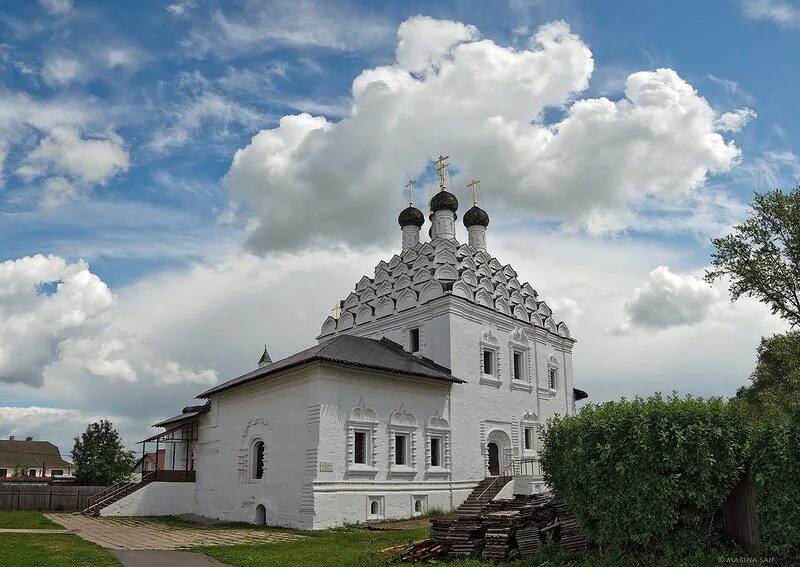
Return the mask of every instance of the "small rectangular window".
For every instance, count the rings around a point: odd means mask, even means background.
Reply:
[[[36,475],[36,469],[30,469],[28,473],[28,476],[33,477],[37,476]]]
[[[367,434],[363,431],[356,431],[354,434],[354,463],[359,464],[366,464],[367,444]]]
[[[395,465],[406,465],[407,461],[406,457],[407,437],[406,435],[395,435]]]
[[[419,352],[420,348],[420,333],[419,328],[414,328],[409,331],[409,337],[410,351],[413,353]]]
[[[494,375],[494,354],[492,350],[485,349],[483,353],[483,370],[484,374]]]
[[[61,476],[64,474],[62,470],[55,469],[51,471],[51,476]]]
[[[523,365],[523,355],[518,352],[513,353],[514,380],[524,380]]]
[[[557,370],[554,368],[550,368],[549,371],[549,386],[552,390],[557,388]]]
[[[524,430],[524,446],[526,450],[533,450],[533,429],[527,426]]]
[[[6,469],[0,469],[0,478],[3,477],[7,477],[8,475],[8,470]]]
[[[440,439],[437,437],[432,437],[430,441],[430,447],[431,453],[430,457],[431,467],[440,467]]]

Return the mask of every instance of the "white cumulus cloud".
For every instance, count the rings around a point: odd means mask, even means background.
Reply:
[[[710,313],[712,309],[720,300],[720,291],[702,279],[690,274],[675,274],[667,266],[659,266],[650,272],[648,281],[641,287],[635,289],[626,303],[624,309],[628,319],[611,332],[623,334],[635,329],[658,330],[687,325],[691,325],[702,322]]]
[[[25,165],[18,169],[18,173],[26,177],[34,177],[52,174],[68,176],[87,184],[103,184],[119,172],[126,171],[130,164],[128,154],[121,137],[112,132],[100,137],[83,137],[75,127],[55,127],[46,138],[42,139],[38,146],[28,154]]]
[[[101,318],[114,303],[114,297],[104,282],[90,272],[85,262],[68,263],[60,257],[36,255],[0,263],[0,280],[3,284],[0,294],[0,382],[21,382],[33,385],[41,385],[44,368],[57,358],[56,348],[59,343],[71,336],[78,335],[101,323]]]
[[[36,255],[0,263],[0,382],[25,384],[42,387],[48,366],[57,363],[71,365],[93,377],[115,382],[137,382],[143,374],[157,384],[169,386],[185,383],[210,384],[217,380],[216,372],[207,368],[195,369],[177,362],[158,350],[158,341],[150,342],[119,315],[117,298],[100,278],[91,272],[85,261],[69,262],[60,257]]]
[[[475,27],[418,16],[405,21],[398,30],[397,60],[393,64],[365,70],[353,81],[350,114],[336,123],[311,114],[285,115],[275,127],[262,130],[235,155],[225,180],[233,198],[249,206],[250,245],[256,250],[300,249],[319,244],[361,246],[386,240],[395,214],[385,203],[400,202],[398,180],[419,176],[434,155],[450,153],[456,194],[465,197],[464,185],[473,176],[480,177],[494,207],[600,232],[624,229],[633,223],[637,204],[679,200],[704,185],[709,176],[728,171],[739,162],[740,150],[720,134],[720,117],[686,80],[670,69],[632,73],[626,80],[624,97],[616,101],[606,98],[581,99],[595,65],[589,47],[561,21],[540,26],[524,49],[505,47],[481,38]],[[563,119],[552,124],[542,122],[547,107],[564,108]],[[722,121],[730,127],[735,121],[729,116]]]

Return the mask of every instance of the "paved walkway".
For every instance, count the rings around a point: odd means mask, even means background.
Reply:
[[[227,567],[227,565],[201,554],[176,551],[152,550],[112,550],[111,553],[121,562],[124,567]]]
[[[213,546],[243,544],[258,544],[288,541],[305,538],[304,536],[267,529],[230,528],[221,526],[175,527],[164,523],[143,518],[129,517],[91,517],[80,514],[58,513],[46,513],[46,517],[83,538],[108,549],[117,550],[174,550],[196,546]]]
[[[0,533],[8,533],[31,534],[67,534],[72,533],[68,530],[64,529],[43,529],[21,528],[4,528],[0,529]]]

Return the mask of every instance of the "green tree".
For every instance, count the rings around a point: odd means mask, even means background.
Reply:
[[[12,477],[24,477],[28,476],[28,468],[21,464],[17,464],[14,468],[12,475]]]
[[[753,297],[770,306],[772,312],[787,320],[794,326],[800,323],[800,222],[800,184],[788,193],[776,189],[762,194],[756,193],[752,204],[750,217],[741,224],[734,227],[732,234],[711,240],[717,250],[712,256],[712,268],[706,272],[706,279],[709,283],[726,276],[730,278],[730,293],[734,301],[742,296]]]
[[[777,334],[770,337],[763,337],[757,351],[757,364],[751,376],[751,385],[740,388],[737,395],[764,411],[776,410],[790,415],[800,413],[800,332],[791,331],[784,334]]]
[[[93,485],[111,485],[124,479],[130,475],[135,462],[132,451],[126,451],[119,435],[109,420],[102,421],[90,424],[80,438],[76,437],[74,446],[71,455],[76,468],[75,474],[76,480],[79,484]]]

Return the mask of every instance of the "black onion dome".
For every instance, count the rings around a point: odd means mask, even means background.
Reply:
[[[453,212],[456,212],[458,208],[458,201],[455,195],[447,191],[439,191],[431,200],[430,205],[432,213],[442,210],[449,210]]]
[[[412,225],[420,227],[424,224],[424,215],[420,210],[412,206],[409,206],[401,211],[398,218],[398,222],[401,227]]]
[[[489,223],[489,217],[486,211],[477,206],[474,206],[465,213],[463,220],[464,225],[468,228],[474,225],[480,225],[484,227],[487,227]]]

